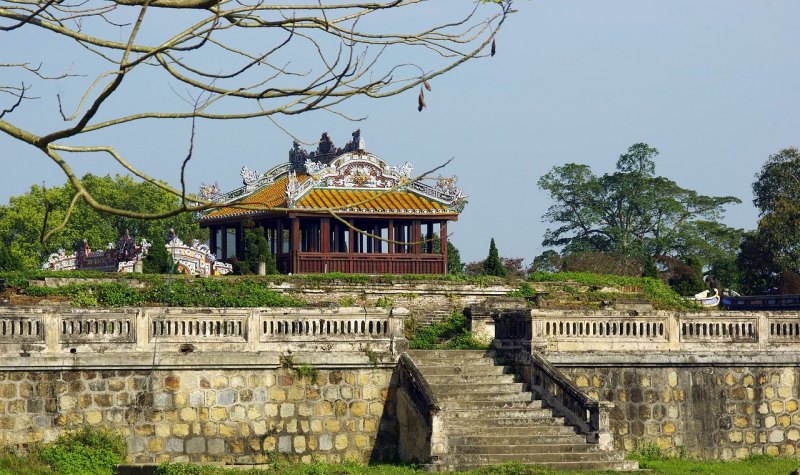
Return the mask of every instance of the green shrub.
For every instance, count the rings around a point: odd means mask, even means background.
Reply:
[[[197,306],[222,307],[293,307],[304,306],[305,302],[297,298],[286,296],[268,288],[265,282],[260,282],[256,280],[231,280],[207,278],[209,279],[176,279],[172,281],[163,280],[157,283],[151,290],[151,300],[156,301],[168,306],[188,307]]]
[[[697,306],[683,299],[661,280],[647,277],[633,277],[601,274],[565,272],[553,273],[546,273],[538,272],[530,275],[527,281],[536,282],[568,282],[590,287],[638,287],[643,297],[653,303],[656,308],[663,309],[686,310],[697,310]]]
[[[146,296],[140,291],[122,283],[113,282],[115,283],[106,283],[98,284],[94,289],[98,302],[104,306],[114,307],[137,306],[146,303]]]
[[[90,289],[82,289],[71,295],[70,302],[71,306],[84,308],[85,307],[97,307],[99,304],[96,296],[92,293]]]
[[[61,435],[55,442],[40,449],[38,457],[52,468],[53,472],[62,475],[110,475],[114,473],[114,466],[124,462],[126,454],[126,446],[122,437],[109,431],[85,428],[73,434]]]
[[[462,312],[454,312],[445,320],[441,322],[435,322],[427,326],[419,327],[413,337],[409,339],[409,347],[412,349],[421,349],[425,350],[436,349],[487,349],[488,345],[479,341],[473,336],[468,327],[466,318]]]

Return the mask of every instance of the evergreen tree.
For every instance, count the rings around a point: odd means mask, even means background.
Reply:
[[[277,268],[275,260],[269,248],[269,243],[265,236],[265,232],[263,227],[256,227],[252,221],[248,220],[243,223],[244,227],[244,261],[241,269],[242,273],[257,273],[260,261],[266,263],[266,274],[273,274],[277,273]]]
[[[452,244],[449,240],[447,243],[447,256],[448,274],[463,274],[464,270],[464,265],[461,260],[460,256],[460,252],[456,246]]]
[[[484,274],[493,276],[506,277],[506,271],[500,259],[498,250],[492,237],[490,244],[489,254],[484,264]]]

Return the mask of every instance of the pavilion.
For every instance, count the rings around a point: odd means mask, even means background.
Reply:
[[[200,226],[210,229],[209,247],[216,258],[228,263],[234,256],[243,259],[243,222],[250,220],[263,228],[281,273],[320,273],[333,272],[379,274],[447,274],[447,223],[457,219],[466,202],[464,193],[455,186],[456,178],[439,177],[430,185],[412,176],[413,165],[390,166],[377,156],[367,152],[360,131],[355,131],[351,141],[343,148],[336,148],[325,132],[315,151],[305,151],[296,141],[289,153],[289,161],[261,174],[242,167],[243,187],[223,194],[214,186],[203,186],[200,196],[220,204],[199,217]]]

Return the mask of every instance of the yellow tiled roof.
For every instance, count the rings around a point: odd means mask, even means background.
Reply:
[[[439,213],[458,214],[445,206],[433,200],[405,191],[368,190],[364,189],[340,189],[322,188],[309,190],[296,204],[296,210],[308,209],[335,208],[342,212],[377,213]],[[273,208],[287,208],[286,189],[288,178],[284,176],[267,186],[246,197],[235,206],[226,206],[213,210],[200,219],[207,220],[257,213]],[[298,175],[297,179],[301,184],[311,177],[308,175]]]
[[[214,210],[202,217],[203,220],[234,216],[238,215],[249,214],[265,209],[286,206],[286,198],[285,194],[288,177],[286,176],[280,178],[273,183],[245,198],[235,206],[226,206]],[[304,181],[308,178],[308,174],[304,176],[298,176],[298,181]]]
[[[297,208],[314,209],[333,207],[343,211],[358,212],[421,212],[431,211],[438,212],[448,212],[448,208],[436,202],[409,192],[401,191],[389,191],[354,189],[313,189],[303,197],[297,204]]]

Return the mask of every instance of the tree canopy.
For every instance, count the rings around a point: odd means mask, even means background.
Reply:
[[[204,235],[191,214],[184,214],[161,220],[140,220],[99,212],[80,201],[75,203],[70,219],[64,223],[75,190],[69,183],[59,187],[45,188],[35,185],[24,195],[12,197],[8,205],[0,207],[0,244],[9,255],[0,260],[6,269],[38,269],[50,253],[62,248],[70,252],[76,243],[86,239],[93,249],[104,249],[107,244],[116,242],[119,236],[127,229],[137,241],[145,238],[156,246],[164,245],[169,228],[175,229],[179,237],[187,241]],[[148,183],[135,181],[127,176],[96,176],[88,174],[80,178],[90,192],[106,202],[142,213],[157,213],[177,206],[178,198]],[[42,239],[47,230],[56,230],[43,245]]]
[[[733,196],[716,197],[703,195],[695,191],[683,188],[673,181],[655,174],[657,150],[644,143],[633,144],[618,160],[615,172],[596,176],[588,165],[571,163],[553,168],[538,181],[539,187],[549,193],[553,201],[542,219],[556,225],[546,231],[543,242],[544,246],[563,246],[566,254],[577,252],[602,252],[638,258],[643,261],[654,256],[669,255],[684,258],[698,254],[704,254],[717,243],[703,239],[735,239],[737,232],[719,223],[725,205],[741,202]]]
[[[785,271],[800,272],[800,151],[792,146],[770,156],[762,167],[753,184],[754,204],[759,210],[760,218],[757,229],[746,237],[742,244],[737,260],[738,267],[742,275],[743,288],[749,293],[760,293],[778,284],[780,274]]]

